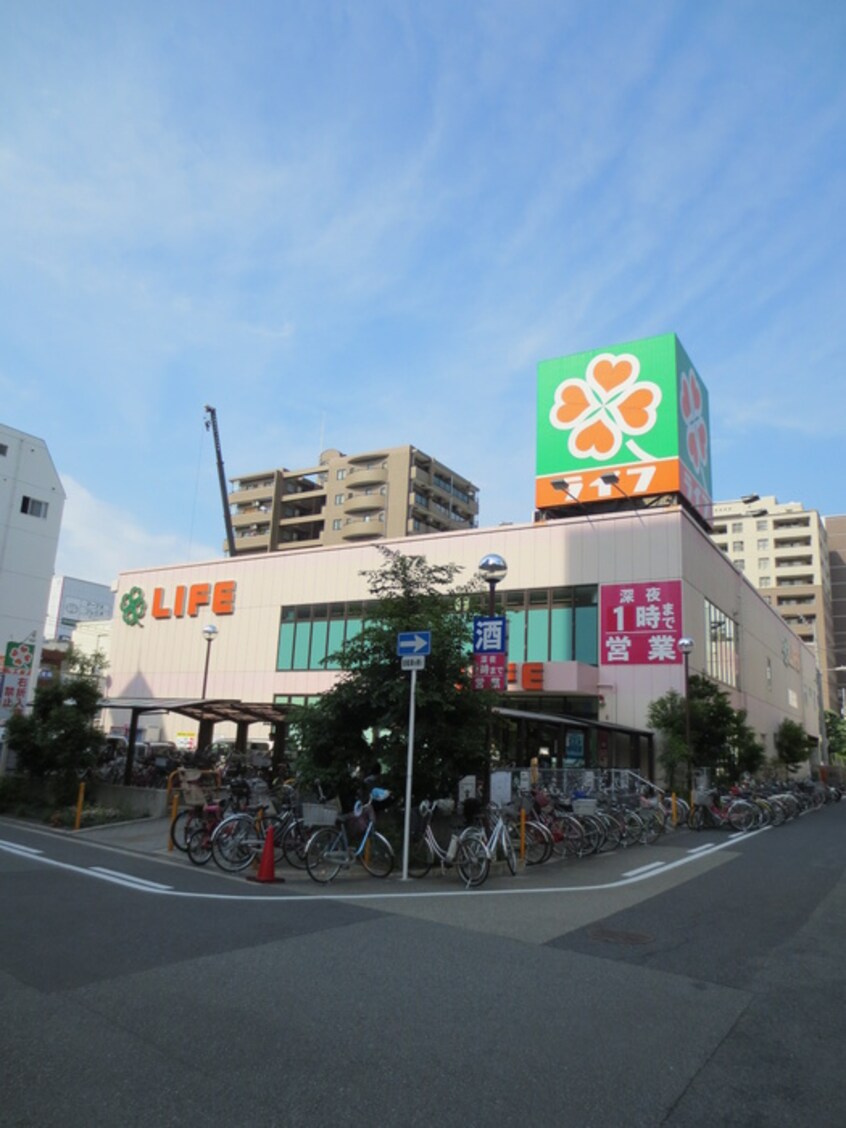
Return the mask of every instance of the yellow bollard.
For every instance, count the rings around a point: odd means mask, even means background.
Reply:
[[[174,848],[173,837],[171,831],[174,823],[177,816],[179,804],[179,795],[177,791],[174,791],[171,807],[171,816],[170,820],[167,846],[168,852],[172,852]]]
[[[673,826],[676,827],[678,823],[677,797],[674,791],[671,796],[671,809]]]
[[[79,787],[75,819],[74,830],[80,829],[84,801],[85,787],[84,781],[80,783]]]

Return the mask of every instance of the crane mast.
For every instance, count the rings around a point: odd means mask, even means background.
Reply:
[[[218,428],[216,409],[206,404],[204,410],[206,414],[205,425],[206,429],[212,431],[216,455],[216,460],[228,548],[229,557],[234,557],[237,553],[226,486],[226,482]]]

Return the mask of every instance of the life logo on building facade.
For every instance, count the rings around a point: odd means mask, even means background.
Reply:
[[[129,626],[142,625],[141,620],[146,614],[147,606],[142,589],[134,585],[128,592],[123,595],[120,601],[120,609],[123,622]]]
[[[707,520],[711,510],[711,474],[707,391],[675,333],[542,362],[538,365],[536,477],[536,507],[541,510],[681,493]]]
[[[214,616],[226,616],[234,613],[236,584],[234,580],[226,580],[213,583],[201,582],[188,585],[176,585],[171,594],[162,587],[154,587],[150,610],[151,618],[156,621],[197,617],[202,608],[207,607]],[[138,586],[132,586],[121,598],[119,605],[123,622],[129,626],[144,626],[141,620],[145,618],[148,608],[144,591]]]

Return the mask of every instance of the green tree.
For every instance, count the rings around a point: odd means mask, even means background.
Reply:
[[[403,673],[395,650],[399,631],[431,630],[432,643],[425,670],[417,675],[413,774],[415,794],[423,798],[453,787],[460,775],[481,773],[486,767],[486,739],[494,693],[474,690],[471,685],[472,619],[482,606],[479,580],[453,587],[459,566],[429,564],[425,558],[377,546],[384,559],[381,568],[364,572],[374,601],[361,632],[331,658],[344,672],[331,690],[293,716],[301,746],[297,759],[297,772],[302,780],[319,779],[323,785],[342,786],[356,770],[366,774],[377,761],[383,767],[388,785],[395,791],[403,790],[407,763],[410,675]]]
[[[690,750],[686,738],[687,712],[685,698],[674,690],[651,702],[647,711],[648,724],[663,737],[659,757],[667,785],[671,789],[690,784],[693,769],[708,768],[717,780],[734,783],[744,772],[755,772],[763,762],[764,751],[747,722],[745,711],[732,709],[728,695],[709,679],[700,675],[692,675],[688,681],[690,700]]]
[[[69,662],[70,671],[68,676],[39,685],[35,692],[31,713],[14,713],[7,722],[6,733],[9,746],[16,754],[19,768],[34,779],[53,777],[56,783],[56,802],[69,802],[74,799],[80,775],[96,762],[98,753],[105,743],[105,737],[96,724],[101,696],[98,683],[98,674],[106,667],[102,658],[70,655]]]
[[[846,720],[839,713],[832,711],[825,711],[825,721],[827,744],[830,760],[846,764]]]
[[[811,750],[811,742],[803,727],[799,723],[789,719],[784,719],[777,728],[774,738],[777,758],[790,774],[796,773],[802,763],[808,760]]]

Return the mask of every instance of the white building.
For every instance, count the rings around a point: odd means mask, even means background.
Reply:
[[[830,572],[830,555],[826,527],[819,513],[797,502],[779,503],[776,497],[751,495],[745,498],[714,503],[712,535],[714,541],[815,654],[822,676],[822,693],[824,709],[836,709],[837,703],[832,586]]]
[[[110,621],[113,613],[114,594],[108,585],[65,576],[54,576],[51,583],[45,626],[45,638],[51,640],[72,640],[76,625],[84,621],[99,620]]]
[[[10,710],[30,699],[33,689],[31,674],[38,666],[51,581],[53,576],[65,494],[47,447],[43,440],[0,423],[0,660],[3,664],[3,686],[0,701],[0,718],[7,716]]]

